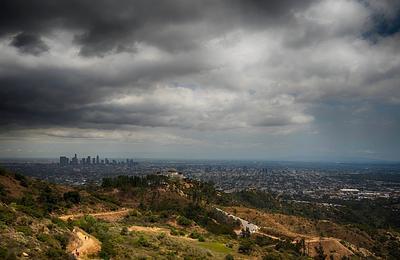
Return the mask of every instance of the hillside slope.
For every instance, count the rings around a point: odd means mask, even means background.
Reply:
[[[140,178],[123,176],[104,180],[102,187],[71,187],[52,184],[1,170],[0,178],[0,259],[66,259],[70,258],[135,259],[153,258],[162,259],[259,259],[307,259],[324,255],[329,259],[344,259],[349,257],[353,259],[378,258],[396,259],[399,253],[399,236],[396,230],[371,229],[374,235],[355,225],[345,225],[322,219],[313,219],[292,215],[270,212],[268,210],[251,207],[236,197],[216,191],[211,184],[190,180],[176,179],[153,175]],[[243,224],[248,222],[257,228],[245,231]],[[216,208],[220,208],[236,217],[231,217]],[[237,216],[246,221],[238,221]]]

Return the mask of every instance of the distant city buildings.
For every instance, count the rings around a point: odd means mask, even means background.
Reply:
[[[61,156],[60,159],[60,165],[63,166],[70,164],[69,163],[69,158],[65,156]]]
[[[97,156],[92,158],[91,156],[84,157],[79,160],[77,156],[77,154],[75,154],[71,159],[65,156],[60,156],[59,164],[60,166],[77,165],[125,165],[129,167],[132,167],[137,165],[137,163],[133,159],[119,160],[114,159],[110,161],[108,158],[102,159],[101,160],[98,154]]]

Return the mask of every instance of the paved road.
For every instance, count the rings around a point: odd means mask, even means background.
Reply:
[[[254,233],[258,231],[259,229],[260,228],[256,225],[248,221],[236,216],[222,210],[218,208],[215,209],[223,213],[228,216],[234,218],[232,219],[238,220],[240,221],[243,228],[244,229],[248,228],[250,232],[250,233]]]

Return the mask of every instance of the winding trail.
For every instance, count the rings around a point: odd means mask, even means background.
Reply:
[[[80,213],[67,215],[63,215],[59,216],[60,219],[64,221],[66,221],[69,219],[77,219],[82,217],[86,215],[88,215],[101,219],[111,221],[115,221],[113,220],[119,219],[127,215],[131,209],[120,209],[122,210],[114,211],[101,212],[93,213]]]
[[[75,239],[71,241],[67,247],[67,252],[71,253],[76,259],[80,260],[89,259],[89,255],[95,255],[99,253],[101,249],[101,242],[78,227],[74,227],[73,232]],[[80,218],[86,215],[92,216],[96,218],[108,221],[114,221],[120,219],[124,217],[128,214],[131,209],[126,209],[122,209],[117,211],[112,211],[92,213],[79,213],[75,214],[63,215],[59,216],[59,219],[66,221]]]
[[[101,249],[101,242],[81,229],[77,227],[75,227],[73,231],[73,232],[77,239],[72,242],[68,247],[68,252],[69,252],[75,256],[78,260],[88,259],[88,256],[98,254]]]
[[[259,228],[258,226],[248,221],[236,216],[225,211],[221,209],[217,208],[214,208],[218,211],[223,213],[227,216],[240,221],[243,228],[244,229],[249,229],[250,233],[254,233],[258,232]],[[238,234],[242,231],[236,231],[237,235]]]

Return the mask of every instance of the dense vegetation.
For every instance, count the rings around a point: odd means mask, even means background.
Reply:
[[[326,224],[318,226],[322,236],[336,236],[342,239],[351,239],[352,234],[356,234],[351,242],[372,252],[374,255],[389,259],[400,259],[399,224],[394,209],[400,202],[391,200],[363,201],[350,201],[342,203],[342,207],[330,207],[315,203],[297,203],[271,193],[253,190],[246,190],[230,194],[216,191],[212,183],[168,177],[160,175],[150,175],[142,177],[121,176],[114,178],[105,178],[100,187],[64,187],[0,170],[0,259],[13,259],[25,256],[36,259],[67,259],[66,247],[73,236],[72,231],[74,227],[79,227],[95,237],[102,243],[99,256],[104,259],[118,259],[151,257],[169,259],[182,258],[186,259],[243,258],[250,256],[266,259],[307,259],[304,240],[294,240],[289,237],[280,235],[279,241],[261,233],[252,234],[246,229],[237,234],[241,227],[240,222],[215,209],[217,207],[234,207],[258,210],[256,215],[264,212],[285,214],[285,216],[297,216],[316,222],[328,219],[336,224]],[[100,220],[88,215],[65,222],[54,216],[77,211],[106,211],[119,209],[123,207],[132,209],[129,214],[117,221]],[[321,246],[315,246],[316,258],[321,259],[331,257]],[[157,227],[161,231],[155,232],[136,231],[130,227]],[[348,242],[343,241],[344,245],[348,246]]]

